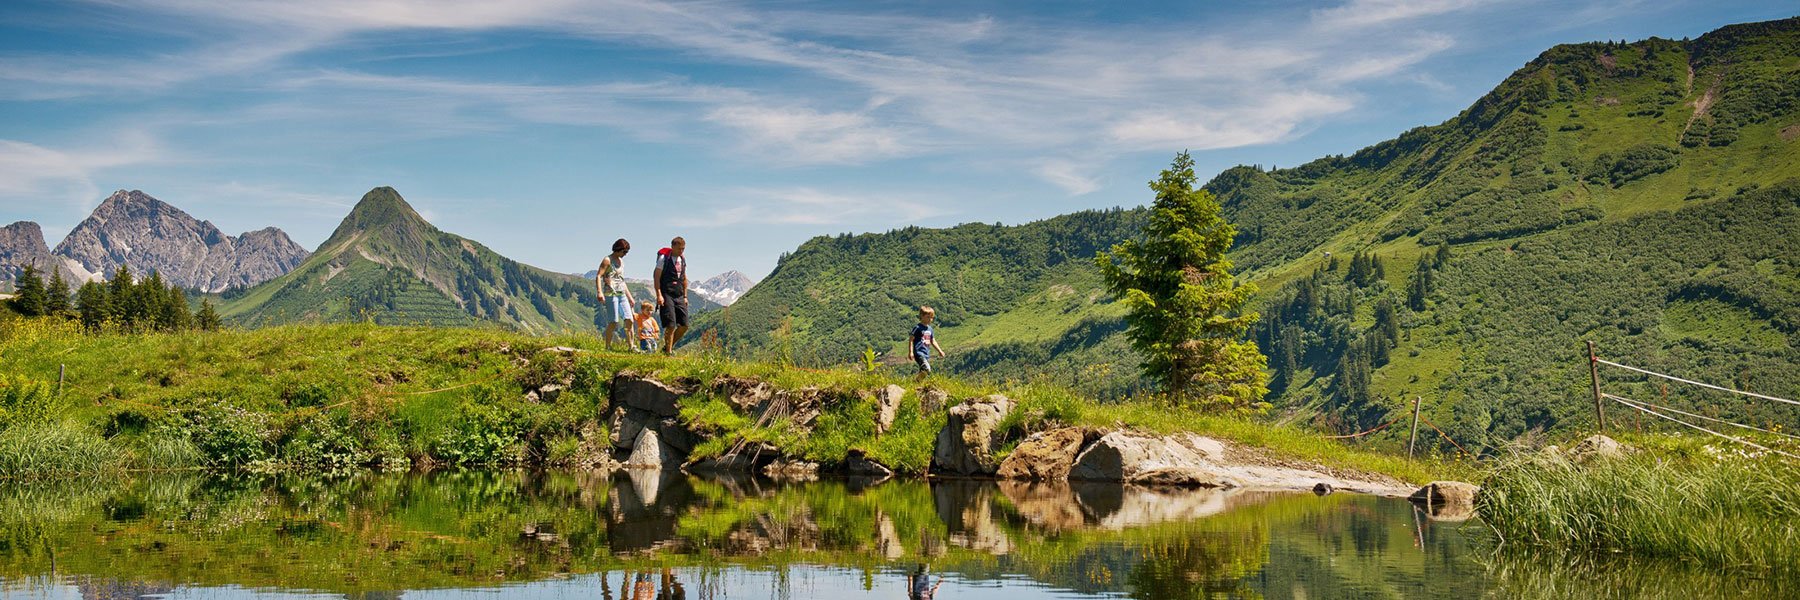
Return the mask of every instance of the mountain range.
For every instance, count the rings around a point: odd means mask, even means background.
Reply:
[[[527,331],[594,331],[598,304],[592,279],[544,270],[513,261],[472,240],[444,232],[427,222],[391,187],[378,187],[366,193],[323,244],[295,269],[262,284],[232,295],[219,310],[226,319],[246,325],[275,324],[299,321],[336,321],[370,319],[380,322],[443,325],[498,324]],[[691,307],[696,313],[716,309],[716,305],[698,298]],[[650,297],[639,285],[638,298]]]
[[[1272,399],[1284,420],[1309,420],[1326,429],[1360,431],[1396,416],[1417,396],[1426,415],[1462,444],[1491,449],[1526,434],[1593,427],[1584,341],[1595,340],[1604,355],[1664,371],[1794,397],[1800,389],[1800,288],[1800,172],[1800,18],[1724,27],[1697,39],[1573,44],[1548,49],[1448,122],[1414,129],[1346,156],[1329,156],[1288,169],[1232,167],[1205,183],[1239,233],[1230,254],[1239,275],[1259,286],[1255,335],[1275,374]],[[1093,260],[1096,251],[1136,234],[1148,213],[1134,209],[1084,212],[1011,227],[983,224],[815,238],[784,257],[772,273],[735,303],[729,320],[714,314],[699,322],[740,356],[784,355],[803,364],[854,363],[867,348],[904,364],[903,345],[919,304],[937,308],[946,372],[996,380],[1060,382],[1105,398],[1148,390],[1123,332],[1122,309],[1105,291]],[[1675,397],[1673,403],[1762,422],[1800,424],[1800,417],[1766,408]],[[1621,381],[1617,393],[1655,394],[1642,381]]]
[[[0,231],[0,280],[11,282],[22,265],[59,268],[71,287],[90,280],[105,280],[122,266],[141,276],[155,270],[168,283],[203,292],[218,292],[235,287],[248,287],[283,274],[304,260],[309,253],[290,239],[282,230],[271,227],[234,236],[225,235],[209,221],[198,220],[177,208],[137,190],[119,190],[106,199],[52,250],[47,250],[40,226],[30,222],[17,222]]]
[[[755,285],[755,281],[737,270],[732,270],[697,282],[690,280],[690,292],[696,296],[721,307],[730,305],[745,292]],[[627,282],[635,285],[647,287],[650,283],[649,279],[628,278]],[[591,281],[598,276],[598,270],[590,270],[578,276]]]

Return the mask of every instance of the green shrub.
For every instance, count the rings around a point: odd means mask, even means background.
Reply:
[[[210,465],[225,467],[241,467],[271,459],[270,441],[273,436],[266,414],[251,411],[223,402],[214,403],[189,411],[187,415],[191,425],[190,434],[192,440]]]
[[[5,429],[17,424],[31,424],[45,422],[54,414],[55,399],[49,385],[22,376],[0,375],[0,429]]]
[[[474,401],[460,404],[455,417],[431,448],[431,456],[445,463],[459,466],[509,464],[519,461],[519,436],[521,432],[513,411],[491,404]]]

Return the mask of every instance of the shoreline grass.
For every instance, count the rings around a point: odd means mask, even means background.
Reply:
[[[1618,459],[1592,459],[1581,465],[1554,454],[1510,458],[1493,469],[1477,499],[1477,510],[1502,539],[1501,546],[1533,551],[1551,549],[1601,556],[1616,553],[1676,560],[1709,568],[1800,576],[1800,477],[1795,477],[1795,463],[1770,456],[1750,457],[1731,452],[1693,454],[1683,451],[1644,450]]]
[[[46,396],[60,367],[67,365],[68,380],[60,397],[38,399],[45,424],[80,452],[59,454],[32,443],[42,436],[0,435],[0,474],[31,477],[73,472],[184,468],[319,469],[388,468],[427,464],[454,466],[559,464],[607,426],[600,418],[613,374],[628,370],[664,379],[709,381],[722,376],[757,378],[783,389],[821,388],[848,399],[821,416],[820,426],[803,439],[781,438],[797,446],[789,450],[810,460],[830,461],[855,446],[905,473],[922,473],[943,416],[918,414],[878,437],[872,429],[873,404],[867,393],[890,384],[907,388],[905,406],[918,407],[918,384],[897,374],[840,368],[823,370],[727,359],[705,351],[675,358],[607,351],[595,335],[537,336],[489,328],[440,328],[367,324],[313,324],[215,332],[86,334],[69,322],[10,319],[0,333],[0,374],[31,384]],[[1177,410],[1144,399],[1101,404],[1054,384],[982,384],[939,375],[926,383],[957,399],[999,393],[1015,399],[1019,407],[1003,426],[1015,438],[1054,426],[1123,427],[1162,433],[1189,431],[1262,448],[1279,457],[1386,475],[1412,483],[1472,473],[1467,464],[1416,460],[1351,447],[1292,427]],[[568,378],[571,385],[552,401],[527,402],[525,391]],[[543,352],[558,345],[578,353]],[[0,431],[16,428],[0,417]]]

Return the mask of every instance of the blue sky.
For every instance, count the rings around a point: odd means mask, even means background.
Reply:
[[[786,250],[816,235],[977,222],[1021,223],[1082,209],[1142,205],[1150,199],[1145,184],[1178,150],[1191,148],[1204,178],[1236,163],[1289,166],[1324,155],[1344,153],[1450,117],[1550,45],[1593,40],[1694,37],[1723,25],[1800,15],[1792,2],[1695,1],[1393,0],[1234,3],[936,2],[781,3],[528,0],[167,0],[158,2],[9,0],[0,9],[0,221],[37,220],[53,246],[113,189],[142,189],[232,233],[276,225],[309,248],[323,241],[361,194],[374,186],[393,185],[433,223],[535,266],[570,272],[588,271],[618,236],[650,249],[683,234],[696,275],[737,269],[760,278]]]

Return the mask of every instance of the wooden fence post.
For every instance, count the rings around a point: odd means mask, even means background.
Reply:
[[[56,392],[56,398],[60,400],[63,390],[65,377],[66,375],[66,364],[59,364],[59,374]]]
[[[1415,396],[1411,429],[1409,436],[1408,453],[1409,459],[1413,458],[1415,453],[1414,451],[1416,443],[1417,426],[1419,421],[1421,397]]]
[[[1590,363],[1590,372],[1594,405],[1599,432],[1604,434],[1607,429],[1603,410],[1603,400],[1598,377],[1598,360],[1594,341],[1588,340],[1587,345]]]

